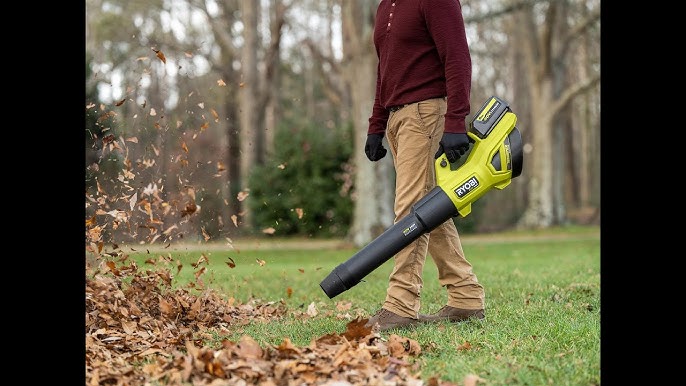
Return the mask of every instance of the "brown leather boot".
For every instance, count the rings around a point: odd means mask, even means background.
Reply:
[[[482,319],[486,317],[483,309],[462,309],[449,306],[446,305],[437,312],[429,315],[423,314],[419,314],[419,320],[422,322],[437,322],[445,320],[448,320],[452,322],[460,322],[465,321],[471,318]]]
[[[421,320],[407,317],[403,317],[385,309],[381,308],[375,315],[371,317],[365,325],[365,327],[370,328],[376,331],[384,331],[395,328],[413,327],[421,322],[419,321]]]

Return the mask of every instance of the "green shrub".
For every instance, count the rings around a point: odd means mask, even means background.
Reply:
[[[349,194],[351,186],[352,176],[348,163],[352,150],[352,142],[350,138],[350,129],[344,130],[309,126],[311,127],[282,129],[276,132],[274,155],[270,156],[263,166],[256,167],[249,176],[250,195],[248,205],[252,212],[254,226],[259,229],[274,228],[277,235],[301,235],[313,237],[345,236],[352,220],[353,205]]]

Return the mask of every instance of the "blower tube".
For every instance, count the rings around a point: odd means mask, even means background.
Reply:
[[[431,231],[447,220],[458,214],[454,204],[440,186],[436,186],[426,195],[412,207],[411,212],[389,228],[377,238],[346,261],[338,266],[320,283],[320,287],[330,299],[358,284],[362,279],[423,234]]]

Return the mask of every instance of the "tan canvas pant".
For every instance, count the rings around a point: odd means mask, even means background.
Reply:
[[[429,233],[422,235],[394,256],[394,267],[389,280],[389,285],[383,308],[402,316],[416,318],[420,308],[420,295],[423,284],[422,274],[425,261],[428,252],[437,266],[439,283],[448,291],[448,306],[466,309],[484,309],[484,290],[472,270],[472,266],[465,258],[458,233],[452,219],[449,219]],[[396,174],[395,203],[394,202],[395,222],[409,214],[413,205],[435,187],[434,155],[438,149],[440,140],[443,133],[446,108],[446,100],[441,97],[407,105],[399,110],[390,113],[386,132],[386,136],[394,162]]]

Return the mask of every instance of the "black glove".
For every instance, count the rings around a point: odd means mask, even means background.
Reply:
[[[377,161],[381,159],[386,155],[387,151],[382,144],[383,134],[368,134],[364,150],[367,157],[370,161]]]
[[[469,148],[469,136],[465,133],[444,133],[440,142],[438,151],[435,155],[435,159],[439,158],[442,153],[445,153],[449,162],[452,163],[458,160],[462,155],[466,153]]]

